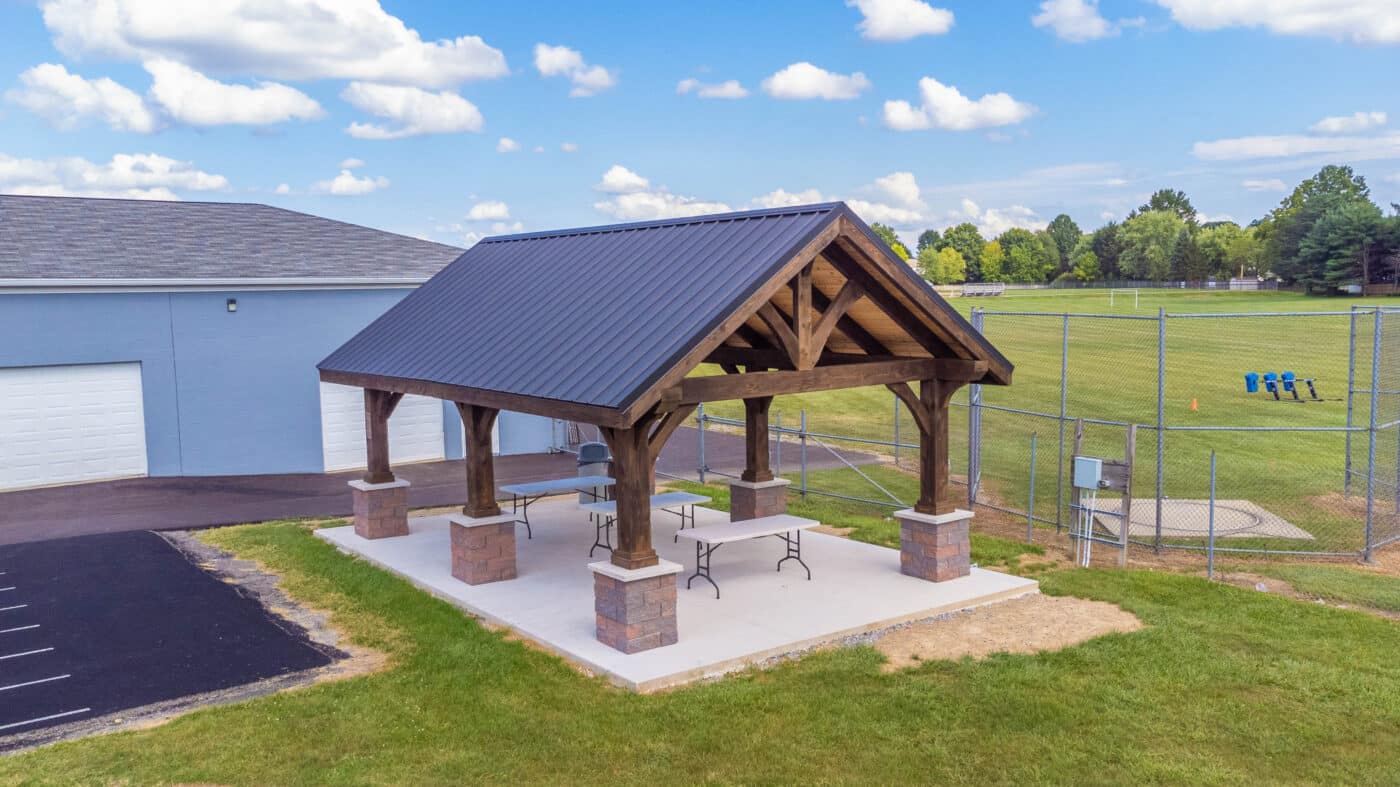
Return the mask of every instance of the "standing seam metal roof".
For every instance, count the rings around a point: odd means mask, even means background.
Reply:
[[[612,408],[622,408],[675,363],[839,215],[852,215],[842,203],[490,238],[482,241],[324,360],[320,369],[412,379]]]

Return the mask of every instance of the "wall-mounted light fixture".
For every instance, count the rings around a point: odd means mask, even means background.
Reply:
[[[236,298],[229,298],[226,302],[226,308],[227,312],[232,313],[236,312],[238,308],[238,304]]]

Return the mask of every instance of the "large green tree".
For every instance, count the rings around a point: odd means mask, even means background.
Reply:
[[[1167,280],[1171,274],[1171,266],[1177,242],[1185,223],[1176,213],[1164,210],[1155,210],[1141,213],[1125,221],[1121,226],[1118,233],[1122,246],[1119,262],[1122,272],[1130,278],[1157,281]]]
[[[952,284],[964,281],[966,277],[966,264],[961,254],[951,247],[939,249],[928,247],[919,253],[919,269],[923,277],[936,284]]]
[[[910,259],[912,255],[908,248],[900,240],[892,227],[877,222],[870,225],[872,230],[902,259],[906,261]]]
[[[1003,282],[1008,281],[1005,271],[1005,255],[1001,245],[998,241],[985,242],[979,254],[981,266],[982,281],[989,282]]]
[[[976,226],[968,221],[946,229],[937,247],[939,249],[950,247],[958,251],[965,261],[967,270],[967,281],[995,281],[983,277],[981,261],[982,252],[986,242]]]
[[[1118,234],[1120,225],[1110,220],[1107,224],[1090,235],[1090,241],[1092,248],[1098,262],[1101,274],[1106,279],[1116,279],[1121,277],[1120,267],[1121,241]]]
[[[1273,261],[1274,272],[1285,282],[1301,284],[1310,290],[1314,287],[1325,287],[1325,277],[1316,266],[1317,258],[1303,255],[1302,246],[1317,223],[1330,212],[1349,204],[1371,205],[1369,188],[1362,176],[1356,175],[1349,166],[1327,165],[1314,176],[1303,181],[1260,223],[1258,231],[1264,242],[1266,257]]]
[[[1160,189],[1151,195],[1148,201],[1129,214],[1130,219],[1149,212],[1164,211],[1171,212],[1184,222],[1194,224],[1197,220],[1197,212],[1184,191],[1169,189]]]
[[[1297,281],[1310,290],[1321,289],[1331,291],[1342,285],[1364,283],[1369,255],[1382,230],[1383,218],[1380,209],[1368,200],[1340,199],[1314,222],[1309,232],[1299,244],[1299,261]]]
[[[921,255],[925,249],[938,247],[942,237],[938,230],[934,229],[926,229],[918,235],[916,252]]]
[[[1072,254],[1081,240],[1083,233],[1078,225],[1066,213],[1055,216],[1045,230],[1054,238],[1061,262],[1062,270],[1069,267]]]

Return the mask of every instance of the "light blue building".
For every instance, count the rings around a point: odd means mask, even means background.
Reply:
[[[462,249],[262,205],[66,198],[0,195],[0,490],[132,476],[197,476],[316,472],[353,469],[365,463],[361,391],[319,383],[316,363],[461,253]],[[408,397],[391,419],[391,443],[395,462],[462,458],[461,423],[451,403]],[[552,422],[539,417],[502,412],[495,441],[501,454],[547,451],[552,443]]]

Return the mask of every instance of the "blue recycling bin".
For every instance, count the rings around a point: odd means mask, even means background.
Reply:
[[[1251,372],[1244,375],[1246,389],[1247,393],[1257,393],[1259,390],[1259,381],[1260,377],[1258,373]]]

